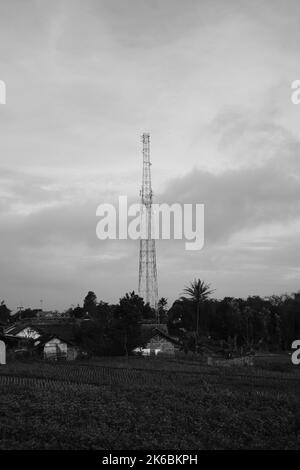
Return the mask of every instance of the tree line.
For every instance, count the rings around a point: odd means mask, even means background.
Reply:
[[[300,338],[300,293],[274,295],[269,297],[251,296],[245,299],[232,297],[224,297],[221,301],[210,296],[213,292],[209,285],[198,279],[193,281],[185,288],[182,296],[174,302],[168,312],[169,332],[176,334],[182,338],[183,347],[187,350],[197,351],[208,339],[212,342],[218,342],[226,345],[229,349],[256,350],[288,350],[294,340]]]
[[[294,339],[300,339],[300,293],[276,295],[270,297],[250,296],[246,299],[230,297],[215,300],[211,286],[200,279],[196,279],[183,289],[182,294],[168,310],[166,298],[160,298],[157,312],[147,304],[133,290],[120,299],[117,305],[98,300],[95,293],[91,291],[85,296],[82,306],[71,307],[63,314],[68,318],[74,319],[74,335],[83,348],[97,355],[130,354],[135,347],[142,343],[142,325],[147,323],[158,324],[167,324],[170,335],[179,338],[181,349],[186,352],[201,353],[206,345],[219,345],[226,349],[243,351],[254,350],[289,350]],[[37,317],[39,309],[26,309],[13,315],[2,300],[0,307],[0,324],[4,325],[11,322]]]
[[[146,323],[155,324],[167,322],[167,301],[163,298],[159,300],[157,312],[152,308],[139,296],[134,291],[127,293],[119,300],[118,304],[112,304],[102,301],[98,301],[95,293],[91,291],[85,296],[82,306],[78,305],[70,308],[60,316],[65,320],[70,319],[72,328],[73,336],[77,344],[87,351],[94,355],[127,355],[131,353],[135,347],[140,346],[142,341],[142,325]],[[13,316],[3,301],[0,306],[0,325],[4,327],[11,323],[17,323],[21,321],[29,321],[38,318],[41,313],[41,309],[31,309],[19,310]]]

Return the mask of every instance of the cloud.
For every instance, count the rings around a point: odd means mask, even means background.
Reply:
[[[139,134],[148,129],[151,133],[151,146],[153,186],[156,202],[199,202],[205,204],[206,240],[204,249],[197,253],[185,252],[183,242],[157,242],[160,293],[172,299],[182,290],[183,284],[195,276],[205,277],[218,288],[218,294],[244,295],[257,289],[262,293],[295,289],[298,282],[297,268],[299,203],[299,109],[290,103],[290,83],[298,78],[299,50],[298,3],[293,1],[288,9],[283,1],[275,1],[271,8],[265,3],[255,4],[232,0],[223,3],[219,1],[139,0],[86,1],[70,0],[48,2],[12,0],[1,5],[0,32],[0,78],[7,83],[7,105],[0,107],[0,149],[1,161],[0,182],[1,294],[12,306],[16,306],[16,296],[31,305],[42,295],[45,299],[45,306],[62,308],[79,301],[85,290],[92,288],[102,297],[115,301],[124,291],[137,286],[138,244],[131,242],[101,242],[95,238],[96,219],[95,210],[100,202],[114,202],[119,194],[129,194],[133,200],[138,197],[142,162]]]
[[[247,115],[242,115],[232,120],[232,112],[224,118],[224,114],[212,126],[217,131],[218,144],[231,159],[231,167],[215,173],[196,169],[180,178],[174,178],[159,199],[170,201],[201,203],[205,204],[206,237],[208,243],[213,243],[218,240],[225,241],[240,230],[251,229],[259,225],[277,222],[284,224],[299,217],[300,209],[299,160],[298,156],[300,148],[299,141],[290,134],[282,127],[266,122],[255,121],[255,125],[247,120]],[[240,161],[236,160],[238,155],[241,155]],[[221,125],[224,120],[225,124]]]
[[[221,293],[230,288],[234,296],[247,291],[247,272],[251,280],[253,292],[256,288],[266,294],[271,287],[271,280],[260,286],[259,278],[266,272],[280,291],[288,290],[289,285],[297,287],[298,265],[295,256],[299,245],[295,233],[300,233],[300,194],[298,152],[299,141],[279,126],[255,122],[241,114],[240,118],[230,119],[230,126],[220,124],[224,117],[211,125],[217,132],[220,144],[227,142],[225,151],[229,153],[237,147],[248,149],[243,162],[218,172],[202,171],[198,168],[179,178],[169,180],[163,192],[156,195],[156,202],[205,203],[205,247],[199,252],[185,252],[183,241],[157,241],[157,249],[160,289],[172,298],[181,291],[183,280],[197,276],[204,277],[218,286]],[[9,282],[20,282],[27,271],[26,285],[30,291],[53,289],[58,286],[57,302],[63,302],[64,289],[75,292],[75,286],[82,291],[90,285],[101,286],[111,302],[117,298],[120,290],[137,288],[138,243],[130,241],[99,241],[96,237],[96,207],[101,202],[117,203],[118,187],[112,187],[107,192],[107,187],[92,183],[93,191],[87,191],[88,185],[78,177],[72,181],[66,181],[61,185],[54,177],[42,178],[19,172],[5,171],[2,175],[2,188],[10,189],[10,205],[6,204],[2,212],[0,227],[2,242],[2,270],[4,286],[7,282],[6,276],[10,273]],[[251,157],[262,145],[269,156],[251,165]],[[126,281],[122,276],[122,269],[129,272]],[[236,279],[236,287],[230,286],[230,279]],[[26,210],[19,212],[21,201]],[[117,294],[113,286],[118,281]],[[281,145],[272,144],[280,139]],[[242,124],[243,132],[238,132]]]

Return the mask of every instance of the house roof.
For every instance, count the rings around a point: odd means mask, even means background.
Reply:
[[[74,343],[76,340],[74,330],[74,324],[46,324],[40,326],[40,331],[45,335],[51,336],[55,336],[62,340],[66,342]]]
[[[19,333],[26,328],[30,328],[38,333],[39,333],[40,337],[51,337],[55,336],[63,341],[71,343],[75,343],[76,339],[74,333],[74,324],[70,323],[43,323],[33,324],[29,322],[27,323],[17,324],[7,329],[6,330],[6,334],[11,336],[15,336]]]
[[[144,345],[149,342],[152,338],[158,335],[173,344],[179,344],[179,340],[178,339],[171,336],[167,333],[166,332],[161,330],[158,326],[153,327],[150,329],[148,328],[146,329],[142,327],[142,344]]]
[[[29,328],[41,334],[41,331],[39,327],[36,327],[36,326],[29,323],[28,324],[20,323],[21,324],[16,324],[9,327],[5,329],[5,334],[10,334],[8,335],[14,336],[21,332],[23,330],[27,328]]]
[[[24,342],[23,341],[30,343],[32,342],[32,339],[26,338],[20,338],[13,336],[2,334],[0,334],[0,340],[4,341],[8,346],[13,346],[17,345],[20,341]]]
[[[39,346],[43,346],[48,342],[55,338],[56,338],[65,343],[72,346],[76,346],[76,344],[72,341],[68,340],[64,338],[59,335],[55,334],[46,334],[36,339],[35,342],[36,344],[37,342],[39,343],[35,346],[41,347]]]

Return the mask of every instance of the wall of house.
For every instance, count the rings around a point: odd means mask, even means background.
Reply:
[[[150,350],[150,354],[165,354],[174,355],[175,353],[175,347],[173,343],[162,337],[158,335],[156,335],[147,343],[146,348]]]
[[[5,345],[4,341],[0,340],[0,365],[5,365],[6,363],[6,343]]]
[[[78,354],[78,349],[75,347],[68,345],[67,350],[67,360],[75,360],[77,358]]]
[[[78,354],[78,350],[77,348],[62,341],[58,338],[54,338],[44,344],[44,357],[48,359],[55,358],[64,358],[67,360],[74,360],[77,358]]]
[[[44,356],[45,358],[66,357],[67,359],[67,352],[68,346],[67,348],[67,343],[62,342],[61,340],[57,338],[53,338],[44,345]]]

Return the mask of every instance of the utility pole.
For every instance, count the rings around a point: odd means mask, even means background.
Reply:
[[[143,163],[142,186],[140,194],[141,198],[141,232],[139,260],[139,295],[143,298],[145,303],[149,303],[150,307],[154,308],[157,314],[158,291],[157,278],[156,253],[155,240],[152,236],[153,228],[152,197],[151,173],[150,150],[150,136],[147,132],[142,135],[143,151]]]
[[[20,314],[23,309],[24,311],[24,308],[22,304],[22,302],[20,302],[20,306],[17,306],[17,310],[18,310]]]

